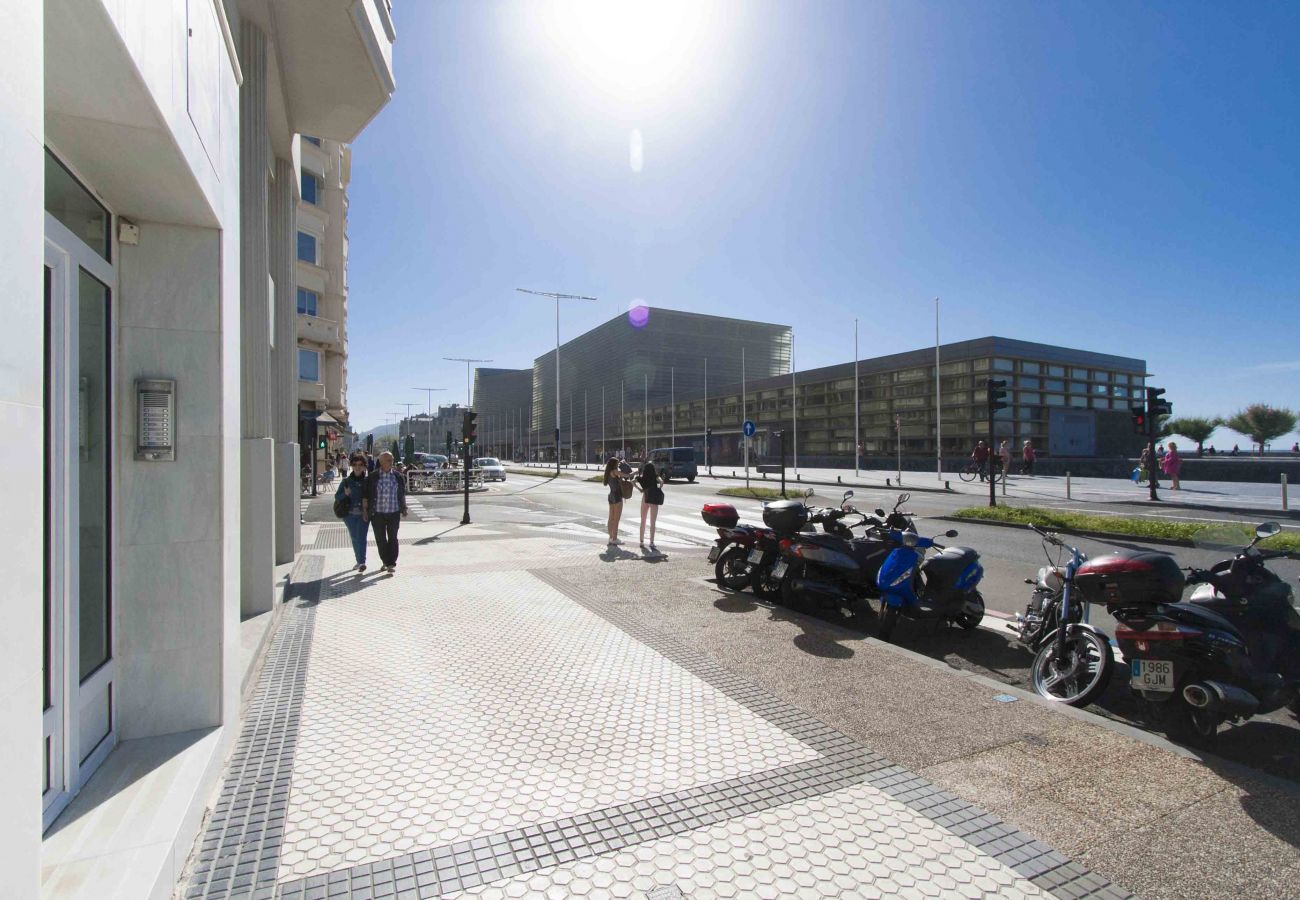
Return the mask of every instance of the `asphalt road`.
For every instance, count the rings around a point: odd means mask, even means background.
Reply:
[[[1030,588],[1023,582],[1047,561],[1039,538],[1027,530],[969,523],[956,524],[934,519],[970,502],[968,498],[917,492],[905,507],[916,515],[920,532],[935,535],[955,526],[961,537],[949,542],[978,549],[986,572],[981,588],[989,612],[984,627],[970,633],[923,623],[901,622],[894,640],[956,668],[979,672],[1005,683],[1028,688],[1028,671],[1033,655],[1017,643],[1003,624],[1026,606]],[[509,481],[471,495],[471,518],[477,523],[506,522],[541,529],[562,529],[603,543],[608,506],[602,486],[569,477],[550,479],[512,474]],[[1279,711],[1222,731],[1215,753],[1270,773],[1300,782],[1300,724],[1289,712]],[[712,592],[697,581],[712,575],[704,555],[716,533],[703,524],[698,511],[722,484],[674,484],[666,487],[667,502],[661,510],[657,546],[674,559],[699,556],[696,586],[704,597]],[[1091,711],[1141,727],[1141,710],[1128,690],[1123,670],[1119,667],[1108,691]],[[426,521],[445,521],[449,530],[458,527],[463,507],[460,496],[414,495],[415,514]],[[1146,548],[1173,554],[1182,566],[1207,566],[1229,555],[1230,551],[1156,546]],[[856,488],[852,503],[859,508],[893,507],[897,491]],[[626,549],[636,554],[639,502],[627,502],[620,532]],[[1081,538],[1071,540],[1090,556],[1117,548],[1141,546],[1131,541]],[[846,621],[835,611],[826,615],[851,629],[873,634],[877,624],[873,613]],[[318,500],[306,510],[307,521],[331,521],[328,500]],[[744,521],[759,521],[760,505],[757,501],[727,500],[736,504]],[[810,503],[838,504],[841,491],[819,487]],[[1274,570],[1290,580],[1300,576],[1300,563],[1280,562]],[[1100,608],[1092,610],[1092,621],[1104,629],[1113,629],[1114,622]],[[757,608],[764,605],[745,594],[736,601]]]

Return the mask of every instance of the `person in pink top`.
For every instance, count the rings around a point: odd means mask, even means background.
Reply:
[[[1030,440],[1025,440],[1023,446],[1022,454],[1023,462],[1023,473],[1027,475],[1032,475],[1036,456],[1035,450]]]
[[[1175,444],[1171,442],[1165,455],[1160,462],[1160,466],[1163,472],[1170,477],[1172,490],[1180,490],[1180,471],[1182,461]]]

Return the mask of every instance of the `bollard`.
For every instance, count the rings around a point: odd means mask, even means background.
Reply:
[[[892,486],[891,485],[891,479],[887,478],[886,481],[886,487]]]
[[[1071,486],[1071,475],[1068,470],[1066,473],[1066,495],[1067,499],[1072,499]]]
[[[796,481],[801,481],[801,476],[800,474],[796,474]]]
[[[837,476],[837,484],[842,484],[842,478],[841,476]]]
[[[1002,486],[1002,494],[1004,498],[1007,496],[1007,477],[1005,473],[1004,473],[1001,480]]]
[[[951,485],[949,480],[945,480],[944,483],[945,490],[951,491],[952,490]]]
[[[1288,494],[1288,481],[1286,473],[1281,473],[1281,489],[1282,511],[1289,511]]]

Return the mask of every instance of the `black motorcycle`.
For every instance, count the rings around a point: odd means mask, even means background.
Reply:
[[[719,535],[709,553],[708,560],[715,568],[715,582],[728,591],[740,591],[750,586],[758,596],[769,597],[773,595],[762,578],[755,579],[754,572],[770,567],[769,558],[775,555],[780,541],[794,536],[780,528],[766,527],[739,523],[739,516],[733,504],[709,503],[702,508],[702,519],[717,530]],[[807,509],[800,501],[780,501],[784,505],[802,510],[798,527],[812,533],[814,525],[819,524],[831,533],[849,533],[836,520],[835,509]],[[789,517],[773,516],[773,520],[782,523]],[[769,517],[765,507],[764,513],[765,525]]]
[[[1208,570],[1190,569],[1187,583],[1199,585],[1187,601],[1180,601],[1181,588],[1169,599],[1169,587],[1147,602],[1119,586],[1109,593],[1108,608],[1117,619],[1116,638],[1130,668],[1130,687],[1146,702],[1150,716],[1173,739],[1201,745],[1212,743],[1222,722],[1236,722],[1287,707],[1300,716],[1300,616],[1291,586],[1264,565],[1272,559],[1300,559],[1296,552],[1260,550],[1257,542],[1281,532],[1276,522],[1258,526],[1254,540],[1238,553]],[[1172,585],[1172,576],[1166,573],[1157,578]],[[1112,587],[1103,581],[1097,586],[1105,593]]]
[[[815,535],[802,534],[781,544],[779,557],[765,576],[770,583],[779,584],[782,604],[797,610],[838,609],[843,615],[852,616],[872,599],[881,597],[876,574],[894,546],[885,539],[886,532],[915,532],[912,518],[900,508],[911,498],[909,494],[901,494],[890,514],[878,508],[873,515],[863,514],[848,504],[854,493],[845,491],[840,508],[834,511],[835,520],[842,526],[838,532]],[[854,536],[853,528],[865,528],[864,534]],[[857,516],[857,521],[846,523],[839,520]]]
[[[1042,537],[1049,565],[1040,567],[1035,578],[1024,579],[1035,588],[1024,613],[1018,614],[1012,626],[1020,643],[1036,653],[1030,679],[1036,692],[1044,698],[1074,706],[1085,706],[1100,696],[1108,686],[1114,666],[1114,655],[1107,635],[1088,622],[1088,604],[1075,587],[1076,572],[1088,561],[1082,551],[1063,542],[1057,534],[1029,526]],[[1069,560],[1061,566],[1061,552],[1069,553]],[[1049,547],[1057,548],[1058,558],[1053,561]]]

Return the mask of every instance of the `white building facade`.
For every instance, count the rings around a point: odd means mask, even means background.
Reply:
[[[298,211],[296,246],[298,337],[298,394],[300,409],[299,443],[305,448],[317,447],[317,470],[346,446],[345,435],[350,431],[347,408],[347,220],[348,204],[347,191],[351,168],[351,149],[348,144],[307,135],[301,145],[301,187]],[[322,450],[318,439],[326,439]]]
[[[8,515],[0,526],[10,562],[0,607],[8,625],[0,634],[0,795],[9,802],[0,825],[0,896],[170,897],[238,725],[242,676],[250,662],[241,648],[241,626],[272,609],[276,568],[297,553],[299,404],[296,240],[302,207],[303,133],[345,145],[384,107],[395,88],[391,58],[395,37],[389,0],[15,0],[4,3],[6,52],[0,55],[0,146],[10,170],[0,220],[0,298],[7,327],[0,331],[0,416],[15,440],[5,442]]]

